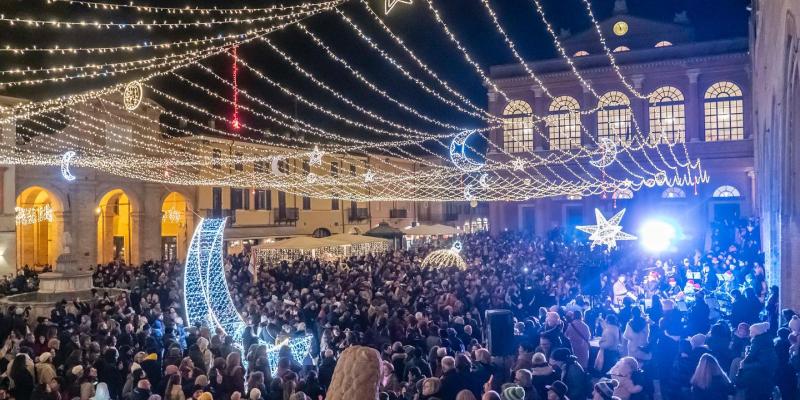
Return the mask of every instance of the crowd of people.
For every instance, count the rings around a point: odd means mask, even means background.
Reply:
[[[95,267],[95,294],[89,301],[57,303],[50,318],[27,319],[25,310],[11,306],[0,317],[0,399],[108,400],[184,399],[317,400],[325,398],[344,350],[358,345],[378,349],[382,360],[375,398],[413,400],[712,399],[795,399],[798,391],[797,373],[800,369],[800,319],[790,310],[778,310],[778,288],[767,290],[754,227],[689,256],[646,256],[627,246],[611,252],[569,239],[555,230],[544,239],[510,232],[495,238],[482,233],[459,236],[468,268],[421,268],[421,261],[431,250],[450,246],[442,240],[422,243],[413,248],[331,261],[308,258],[252,267],[247,253],[226,257],[225,267],[232,298],[248,324],[242,346],[220,331],[184,323],[180,263],[150,262],[134,267],[116,263]],[[302,363],[284,347],[273,371],[264,343],[272,343],[313,334],[313,346]],[[488,332],[487,310],[509,310],[513,318],[513,334],[501,338]],[[731,275],[723,292],[713,281],[719,273]],[[112,297],[103,292],[102,287],[126,288],[128,293]],[[721,292],[732,295],[727,308],[714,303]]]

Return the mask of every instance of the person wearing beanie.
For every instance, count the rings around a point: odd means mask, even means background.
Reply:
[[[558,375],[551,365],[548,364],[545,355],[542,353],[535,353],[532,358],[533,366],[531,370],[532,376],[532,385],[535,389],[540,399],[545,399],[547,396],[547,391],[546,386],[551,385],[554,381],[558,380]]]
[[[568,393],[568,386],[564,382],[556,380],[553,384],[546,387],[547,391],[547,400],[569,400],[570,398],[567,393]]]
[[[620,400],[619,397],[614,396],[614,392],[620,382],[612,379],[602,379],[594,385],[592,396],[592,400]]]
[[[502,398],[505,400],[525,400],[526,396],[526,392],[523,388],[519,386],[514,386],[512,385],[505,388],[502,393]]]
[[[591,388],[587,387],[586,378],[586,373],[577,361],[577,358],[573,355],[569,349],[563,348],[558,348],[553,351],[550,361],[551,366],[559,371],[559,380],[566,385],[569,389],[567,394],[569,398],[576,399],[583,399],[587,397]]]

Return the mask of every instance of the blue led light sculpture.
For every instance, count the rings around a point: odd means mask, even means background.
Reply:
[[[237,310],[230,295],[225,276],[223,257],[223,235],[226,218],[215,219],[207,218],[201,220],[193,235],[188,251],[184,273],[184,303],[189,325],[201,324],[213,330],[220,327],[226,335],[231,336],[237,347],[244,353],[242,342],[243,334],[246,324]],[[311,347],[311,334],[275,344],[260,341],[267,349],[268,360],[273,374],[277,369],[280,347],[288,346],[295,361],[302,364]]]

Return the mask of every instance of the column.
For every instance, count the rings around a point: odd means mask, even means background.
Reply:
[[[597,140],[597,133],[596,129],[597,123],[597,112],[586,114],[581,115],[581,124],[583,125],[582,136],[582,145],[585,147],[594,147]],[[597,100],[591,92],[588,87],[584,86],[582,88],[582,93],[581,110],[590,110],[597,106]],[[591,85],[591,83],[587,79],[587,84]]]
[[[96,190],[96,186],[93,179],[92,183],[82,182],[75,187],[71,187],[69,191],[73,203],[76,206],[71,209],[71,216],[68,220],[65,216],[65,230],[71,223],[72,227],[72,243],[71,252],[75,256],[80,267],[92,266],[97,264],[99,244],[98,235],[98,219],[103,217],[102,212],[95,212],[99,205],[96,201],[100,200],[95,196]],[[65,212],[70,205],[64,204]]]
[[[161,259],[161,242],[162,198],[163,190],[160,185],[149,183],[144,184],[144,194],[142,204],[142,210],[138,210],[139,225],[141,234],[139,250],[140,260],[157,260]],[[132,237],[131,241],[136,242]],[[135,236],[135,231],[132,235]]]
[[[686,71],[687,76],[689,80],[689,85],[685,95],[685,103],[686,133],[687,141],[692,142],[698,142],[703,140],[703,120],[704,116],[703,105],[703,95],[699,92],[698,79],[700,73],[700,69],[691,69]]]
[[[649,99],[642,99],[634,95],[631,99],[632,116],[638,125],[642,135],[645,140],[650,136],[649,118],[648,117]],[[631,76],[631,78],[633,85],[637,92],[642,93],[643,82],[646,76],[639,74]],[[635,128],[632,126],[633,133],[635,133]]]
[[[498,100],[498,93],[491,91],[488,94],[488,111],[490,114],[498,117],[502,116],[502,109],[503,105]],[[489,138],[498,148],[503,148],[502,125],[498,128],[491,130],[489,134]],[[498,149],[492,146],[488,146],[488,154],[497,154],[499,153]]]
[[[534,116],[538,118],[546,117],[547,113],[547,110],[544,97],[544,90],[540,87],[535,85],[530,87],[534,94],[533,104],[532,104]],[[549,133],[546,124],[539,124],[534,126],[534,147],[537,152],[549,148]]]

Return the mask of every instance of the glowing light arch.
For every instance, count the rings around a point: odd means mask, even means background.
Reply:
[[[227,218],[205,218],[200,221],[189,246],[184,273],[184,304],[189,325],[202,324],[213,330],[220,327],[226,335],[231,336],[236,346],[244,353],[242,342],[244,331],[247,325],[237,310],[230,295],[225,276],[223,254],[223,233]],[[274,374],[277,370],[280,348],[285,345],[289,347],[295,361],[302,364],[310,349],[313,336],[307,334],[306,336],[285,341],[275,344],[258,341],[267,347],[267,356],[271,369]]]

